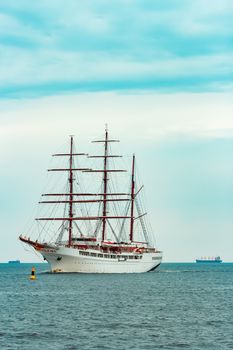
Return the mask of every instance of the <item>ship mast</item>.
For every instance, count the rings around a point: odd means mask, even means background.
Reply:
[[[134,219],[134,208],[135,190],[135,155],[133,155],[132,168],[132,172],[131,189],[131,207],[130,224],[130,240],[131,242],[133,241],[133,237]]]
[[[104,165],[103,184],[104,185],[103,192],[103,209],[102,216],[103,214],[102,225],[102,241],[106,240],[105,239],[106,223],[107,205],[107,180],[108,182],[107,173],[107,165],[108,147],[108,131],[106,127],[105,132],[105,140],[104,151],[105,149],[104,156]]]
[[[71,136],[70,141],[70,150],[69,169],[69,220],[68,239],[68,246],[70,247],[72,243],[72,227],[73,219],[72,221],[73,215],[73,183],[74,179],[73,174],[73,136]]]
[[[109,180],[108,173],[112,172],[116,173],[117,172],[124,172],[127,170],[117,169],[109,169],[108,164],[108,158],[115,158],[122,157],[119,155],[115,155],[109,154],[109,150],[108,143],[113,142],[119,142],[119,140],[109,139],[108,130],[106,125],[105,132],[105,136],[103,140],[99,140],[93,141],[91,142],[98,143],[104,143],[104,155],[96,156],[89,156],[89,158],[103,158],[103,166],[102,170],[93,169],[87,172],[103,172],[103,196],[101,201],[103,202],[102,211],[102,216],[98,217],[102,220],[102,230],[101,241],[104,242],[106,237],[106,228],[108,219],[130,219],[130,217],[128,216],[118,216],[120,215],[112,216],[107,216],[108,211],[107,210],[107,206],[109,202],[113,202],[130,201],[130,199],[128,198],[119,198],[109,199],[109,196],[113,196],[112,195],[111,193],[108,193],[108,182]],[[115,193],[114,195],[118,195]],[[124,195],[126,194],[122,194],[120,195]]]
[[[72,244],[72,243],[73,217],[74,216],[73,209],[73,203],[78,202],[73,200],[75,194],[76,195],[80,195],[82,194],[77,194],[73,192],[74,172],[75,171],[80,171],[89,170],[86,168],[74,168],[73,166],[73,162],[74,156],[76,156],[87,155],[84,153],[74,153],[73,150],[73,137],[71,134],[70,139],[70,151],[66,153],[61,153],[55,154],[52,156],[59,157],[69,157],[69,167],[65,168],[48,169],[48,171],[57,172],[62,172],[64,171],[69,173],[68,177],[69,189],[68,193],[63,194],[59,193],[55,194],[51,193],[46,194],[42,194],[42,196],[64,196],[68,197],[67,200],[41,201],[39,203],[57,204],[58,203],[68,203],[69,210],[68,211],[68,217],[66,218],[62,218],[61,217],[62,221],[68,220],[68,246],[69,248]],[[43,220],[48,220],[53,221],[57,219],[55,218],[43,218]],[[37,218],[36,220],[41,220]]]

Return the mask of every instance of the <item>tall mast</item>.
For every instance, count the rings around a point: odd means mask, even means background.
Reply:
[[[72,221],[73,215],[73,179],[74,181],[73,174],[73,136],[71,136],[70,141],[70,149],[69,168],[69,220],[70,218],[69,223],[68,235],[69,233],[68,242],[68,246],[70,247],[72,243],[72,229],[73,219]]]
[[[132,172],[131,189],[131,207],[130,224],[130,240],[131,242],[133,241],[133,237],[134,219],[134,208],[135,190],[135,155],[133,155],[132,168]]]
[[[104,186],[103,191],[103,211],[102,216],[103,214],[102,224],[103,222],[102,229],[102,241],[106,240],[105,239],[106,223],[107,205],[107,180],[108,182],[107,173],[107,169],[108,143],[108,131],[106,126],[105,133],[105,139],[104,150],[105,148],[104,155],[104,167],[103,182]]]
[[[84,153],[73,153],[73,136],[70,136],[70,148],[69,152],[65,153],[61,153],[53,154],[53,156],[58,157],[69,157],[69,166],[66,168],[58,168],[48,169],[49,172],[67,172],[68,174],[69,189],[68,189],[67,193],[50,193],[42,194],[42,196],[63,196],[67,197],[65,201],[58,200],[50,201],[40,201],[39,203],[57,204],[62,203],[68,203],[69,210],[67,217],[59,218],[49,217],[51,218],[36,218],[36,220],[48,220],[53,221],[58,219],[62,221],[68,221],[68,246],[70,247],[72,244],[72,232],[74,216],[73,209],[73,203],[79,202],[73,200],[74,196],[82,194],[73,193],[74,171],[80,171],[82,172],[90,169],[86,168],[77,168],[73,167],[73,160],[75,156],[88,155]]]

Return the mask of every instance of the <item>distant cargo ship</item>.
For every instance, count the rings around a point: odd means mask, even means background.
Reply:
[[[11,260],[7,262],[10,264],[20,264],[20,260]]]
[[[222,263],[222,258],[221,260],[220,256],[216,256],[218,257],[203,257],[199,259],[196,259],[196,263]]]

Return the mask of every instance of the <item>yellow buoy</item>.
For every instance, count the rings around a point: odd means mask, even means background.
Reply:
[[[33,266],[31,270],[31,273],[30,280],[35,280],[36,278],[35,271],[35,267]]]

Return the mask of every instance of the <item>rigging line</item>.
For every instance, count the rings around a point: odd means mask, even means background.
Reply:
[[[85,222],[88,220],[84,220],[84,223],[83,221],[82,226],[84,226],[85,231],[88,232],[89,228],[89,225]],[[83,209],[81,205],[79,209],[81,213],[81,216],[85,216],[86,213],[84,207]]]
[[[90,205],[86,205],[88,204],[84,202],[85,203],[80,203],[79,207],[80,213],[81,211],[82,216],[91,216],[91,213],[90,215],[94,203],[90,203]],[[80,226],[84,226],[87,233],[88,232],[93,232],[93,228],[91,223],[90,221],[86,221]],[[84,196],[80,196],[82,197],[80,198],[84,200]],[[83,188],[85,191],[84,185]],[[87,234],[90,235],[90,233]]]
[[[96,237],[99,237],[97,236],[101,233],[100,232],[102,225],[102,221],[101,219],[99,220],[95,223],[93,224],[96,225]],[[102,211],[102,203],[100,202],[98,206],[98,216],[100,216],[100,214]],[[98,190],[101,191],[102,185],[103,184],[100,184]]]
[[[37,239],[38,241],[42,241],[43,240],[43,236],[41,240],[42,230],[40,230],[40,224],[37,220],[36,223],[36,229],[38,233]]]
[[[35,218],[34,214],[32,218],[31,217],[30,228],[29,226],[27,230],[26,229],[21,232],[25,232],[25,233],[27,232],[27,236],[30,234],[31,235],[35,234],[34,229],[35,225],[34,216]]]
[[[53,237],[50,239],[49,243],[53,243],[57,241],[55,240],[54,239],[55,236],[59,236],[59,229],[61,228],[58,228],[52,232],[54,233]]]
[[[101,225],[101,221],[99,220],[98,219],[97,224],[94,231],[93,236],[97,238]]]
[[[24,250],[28,252],[31,252],[32,248],[34,253],[34,248],[33,250],[32,246],[22,242],[21,240],[20,243]]]
[[[141,224],[142,229],[146,242],[148,242],[149,238],[148,239],[148,235],[144,221],[142,216],[140,216],[139,219],[139,220]],[[139,205],[137,198],[135,200],[135,204],[137,209],[138,215],[142,215],[141,214],[141,213]]]
[[[82,216],[90,216],[90,213],[92,209],[94,203],[91,203],[88,207],[87,203],[83,203],[79,205]],[[80,226],[85,226],[85,230],[88,232],[92,232],[93,228],[92,229],[92,225],[90,221],[84,221],[86,222],[82,225]],[[77,176],[78,182],[77,184],[79,189],[81,186],[81,173],[80,176]],[[84,193],[86,192],[85,183],[85,181],[82,182],[82,187],[84,191]],[[84,196],[81,196],[81,199],[84,199]],[[78,205],[76,205],[76,209],[78,206]]]
[[[81,178],[82,176],[77,173],[75,173],[75,177],[74,186],[75,187],[78,189],[80,188]],[[86,215],[86,212],[84,212],[86,208],[85,209],[85,205],[83,209],[82,204],[78,205],[79,204],[75,204],[74,207],[76,212],[79,212],[80,209],[82,215]],[[74,164],[75,168],[77,166],[78,168],[78,160],[77,163],[74,159]],[[86,226],[86,231],[88,231],[88,226],[86,222],[85,223],[84,225]],[[78,228],[78,226],[75,227]],[[77,192],[78,194],[78,191]]]
[[[150,223],[148,224],[149,228],[149,245],[154,247],[155,245],[156,247],[156,240],[152,233],[153,232],[152,225],[151,227]]]
[[[34,252],[39,259],[44,262],[44,258],[43,260],[41,253],[40,255],[35,249]]]
[[[122,229],[124,233],[125,227],[124,223],[126,222],[126,218],[125,220],[124,218],[123,225],[122,224],[119,219],[118,221],[117,219],[117,225],[119,233],[120,233]],[[116,211],[116,212],[120,213],[121,212],[119,211],[124,212],[124,207],[123,203],[121,209],[119,204],[117,204]]]
[[[83,235],[83,234],[77,223],[74,221],[74,224],[76,227],[81,236]]]
[[[66,174],[59,174],[59,177],[58,174],[51,174],[50,177],[51,181],[53,179],[52,187],[51,185],[46,188],[49,188],[50,189],[50,193],[52,193],[54,189],[58,186],[59,186],[64,183],[64,179],[66,179]],[[60,166],[66,168],[67,166],[67,164],[63,161],[64,162],[60,162],[58,166]],[[54,177],[57,180],[55,181],[54,182]]]
[[[39,231],[39,237],[36,238],[41,239],[41,235],[43,240],[44,238],[43,234],[44,232],[44,228],[46,224],[47,223],[45,223],[41,225],[41,230],[40,227],[37,223],[38,233]],[[42,212],[43,208],[44,207],[39,206],[41,205],[39,203],[37,206],[37,210],[36,217],[38,213],[39,214],[40,209]],[[48,208],[47,209],[48,211]]]
[[[119,240],[112,226],[109,221],[108,219],[107,222],[108,223],[115,238],[117,243],[119,243]]]
[[[45,241],[45,238],[46,234],[49,235],[50,240],[49,238],[48,241],[49,243],[51,238],[50,233],[50,228],[44,227],[46,226],[40,223],[38,223],[38,228],[41,233],[40,233],[39,237],[41,237],[41,241]],[[42,235],[43,232],[43,237]]]
[[[146,228],[147,236],[148,240],[148,244],[149,243],[153,242],[151,240],[152,231],[148,224],[149,223],[149,219],[146,217],[144,217],[143,221]],[[140,197],[139,195],[139,198],[138,198],[140,202],[139,201],[141,208],[142,206],[142,210],[145,211],[144,209],[145,207],[144,201],[145,203],[145,197],[144,192],[143,194],[144,196]]]
[[[127,241],[128,239],[128,237],[125,225],[126,219],[124,219],[121,225],[120,230],[120,235],[119,233],[121,240],[124,235],[124,240]],[[127,202],[125,208],[126,216],[128,215],[129,207],[130,209],[131,202]],[[127,187],[130,188],[131,186],[131,179],[129,179],[129,183]]]
[[[59,232],[58,236],[56,240],[56,243],[58,243],[62,241],[63,236],[66,229],[66,226],[68,226],[68,222],[65,221],[64,220],[58,229],[58,232],[61,228],[60,234]],[[67,202],[64,207],[63,213],[63,217],[65,217],[66,212],[67,208]]]
[[[52,188],[56,187],[54,185],[54,179],[53,181],[54,177],[52,175],[47,172],[46,171],[47,175],[47,179],[46,183],[44,187],[44,189],[47,188],[51,187],[51,184],[53,184]],[[55,161],[54,157],[50,157],[50,161],[48,165],[49,168],[53,167],[52,166],[52,164],[56,164],[56,159]],[[65,160],[64,159],[60,159],[59,165],[65,163]],[[42,193],[45,191],[43,189]],[[60,178],[59,179],[61,182]]]
[[[21,232],[30,232],[32,229],[34,222],[34,218],[36,214],[37,208],[38,207],[34,204],[29,216],[27,220],[23,226]]]
[[[48,172],[46,172],[46,182],[45,180],[44,185],[41,189],[41,192],[39,193],[44,193],[44,192],[52,182],[52,178]],[[50,168],[52,164],[53,160],[53,157],[48,158],[50,159],[49,164],[48,162],[48,167]]]
[[[119,216],[122,210],[122,207],[118,202],[114,202],[112,203],[114,214],[115,212],[116,216]],[[116,191],[116,193],[119,189],[119,186],[115,180],[115,183],[112,179],[111,183],[111,187],[113,192]],[[116,228],[117,226],[119,231],[121,227],[121,223],[120,220],[116,220]]]
[[[66,229],[67,231],[68,227],[66,227],[67,225],[68,224],[63,221],[61,226],[59,227],[58,232],[60,228],[61,228],[61,229],[59,233],[55,242],[57,244],[61,243],[62,241],[63,236]]]
[[[148,237],[148,241],[151,246],[157,245],[156,244],[156,243],[153,233],[152,234],[153,230],[149,219],[149,214],[147,218],[146,216],[144,219],[144,221],[146,228]],[[145,192],[147,192],[144,190],[141,197],[139,198],[141,201],[143,207],[148,207],[147,203],[146,202],[146,196]]]
[[[102,221],[100,220],[99,219],[96,223],[96,227],[94,231],[94,237],[98,237],[97,236],[100,230]],[[98,208],[98,216],[100,216],[101,208],[101,206],[102,208],[101,203],[99,203]]]
[[[49,237],[48,242],[51,242],[54,237],[54,229],[53,231],[51,227],[54,223],[54,221],[52,218],[51,221],[47,223],[47,221],[44,226],[43,228],[45,232],[46,231]],[[52,215],[50,216],[55,216],[55,214],[58,208],[58,204],[56,204],[52,210],[50,214]],[[53,232],[53,237],[51,237],[51,236]],[[47,227],[45,226],[47,225]]]
[[[38,254],[36,250],[31,246],[27,245],[26,247],[26,244],[21,242],[22,245],[24,250],[27,252],[32,253],[35,255],[42,261],[44,260],[41,255],[42,254]]]
[[[47,233],[47,228],[44,226],[46,226],[46,222],[44,223],[36,221],[36,223],[39,235],[38,236],[38,240],[43,241],[45,240],[45,233]]]
[[[115,174],[115,176],[112,176],[114,175],[110,173],[109,176],[109,186],[113,193],[115,192],[116,193],[121,191],[118,191],[120,187],[119,186],[119,181],[118,175],[120,174]],[[119,203],[117,201],[109,204],[116,216],[118,216],[119,215],[121,211],[121,207]],[[112,169],[116,170],[116,163],[114,159],[110,159]],[[116,228],[119,232],[120,228],[120,220],[116,220]],[[110,155],[112,152],[112,148],[110,144]]]
[[[94,236],[97,238],[100,233],[102,224],[102,221],[100,220],[98,220],[97,223],[98,226],[96,226],[96,230]]]
[[[94,231],[94,235],[96,238],[99,234],[101,229],[102,224],[102,220],[99,220],[95,223],[94,224],[96,227]],[[101,201],[98,205],[98,215],[99,217],[102,210],[102,204]],[[101,190],[102,185],[100,183],[98,190]]]
[[[87,202],[86,204],[85,202],[81,204],[82,207],[82,205],[84,206],[83,213],[85,210],[86,216],[91,216],[91,214],[90,214],[94,203],[88,203],[90,204],[88,207]],[[85,221],[86,229],[88,233],[89,231],[92,232],[92,225],[90,221]],[[83,201],[84,200],[84,196],[82,196]]]
[[[78,173],[76,177],[75,175],[75,179],[76,181],[74,183],[74,191],[77,193],[79,193],[80,184],[81,180],[79,176],[78,177]],[[81,209],[80,210],[80,205],[79,205],[75,203],[74,202],[74,207],[73,214],[80,216],[79,214]],[[82,226],[82,224],[78,225],[75,221],[75,227],[76,227],[78,232],[82,232],[80,226]],[[75,235],[73,230],[73,236]]]
[[[115,202],[111,203],[112,210],[116,217],[117,216],[119,215],[118,208],[117,209],[118,202]],[[109,187],[111,188],[109,189],[114,191],[114,189],[116,189],[114,182],[115,181],[111,181],[111,183]],[[119,220],[116,220],[116,229],[118,226]]]
[[[148,218],[145,219],[147,220],[145,220],[147,228],[149,240],[149,244],[153,246],[157,245],[156,244],[156,243],[153,233],[152,233],[153,231],[152,227]]]
[[[127,187],[129,191],[130,194],[132,190],[132,178],[131,169],[130,169],[128,177],[128,182]],[[129,226],[124,228],[124,232],[126,240],[126,242],[129,238],[130,229],[130,225],[127,225]],[[127,211],[129,211],[131,207],[132,203],[131,205],[132,202],[130,200],[129,204],[129,208],[128,206]],[[134,236],[136,231],[137,231],[137,227],[134,227]],[[130,165],[131,163],[131,155],[130,157]],[[136,180],[135,182],[135,187],[136,185]]]
[[[124,232],[125,234],[124,230],[124,226],[126,221],[126,219],[123,219],[120,230],[119,235],[119,241],[121,241],[122,237],[122,233]],[[126,204],[126,215],[127,217],[128,213],[130,206],[130,202]]]
[[[37,222],[37,226],[39,233],[39,237],[37,238],[45,240],[45,236],[47,232],[48,233],[50,242],[54,237],[54,234],[52,238],[52,231],[50,234],[52,223],[46,223],[43,225],[39,226]],[[59,184],[61,183],[61,179],[59,178],[55,185],[53,181],[53,186],[51,186],[51,181],[53,177],[54,176],[49,176],[48,172],[47,174],[47,179],[48,179],[47,183],[44,187],[45,189],[48,185],[50,187],[50,191],[53,192],[59,182]],[[56,206],[52,208],[52,210],[51,212],[51,208],[45,208],[48,210],[42,211],[45,209],[42,207],[38,206],[37,214],[39,211],[39,207],[41,212],[47,213],[46,212],[51,214],[51,215],[56,212],[57,208]],[[51,157],[50,160],[50,164],[54,161],[53,159],[55,158]],[[64,162],[65,161],[61,162],[64,163]]]

